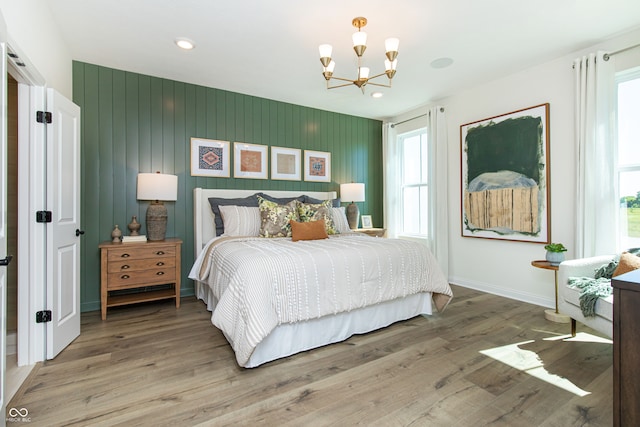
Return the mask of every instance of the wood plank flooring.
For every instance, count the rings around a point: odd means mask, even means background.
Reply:
[[[54,360],[38,364],[6,408],[27,408],[31,426],[85,425],[98,426],[192,426],[199,425],[354,426],[608,426],[612,424],[612,344],[598,341],[593,332],[580,324],[578,339],[566,340],[570,325],[547,322],[540,307],[454,286],[455,298],[445,312],[401,322],[381,330],[250,369],[239,368],[224,336],[213,326],[202,302],[186,297],[178,310],[171,301],[110,309],[106,322],[101,321],[99,312],[82,314],[82,335]]]

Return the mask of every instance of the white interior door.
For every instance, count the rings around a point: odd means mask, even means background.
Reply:
[[[47,110],[52,113],[52,121],[47,127],[47,204],[52,214],[52,221],[47,230],[47,306],[52,314],[52,320],[47,325],[47,359],[52,359],[80,334],[80,243],[82,237],[80,223],[80,108],[52,89],[47,89]]]
[[[3,264],[0,268],[0,361],[1,367],[0,390],[0,415],[3,426],[6,410],[5,392],[6,372],[6,293],[7,295],[6,282],[7,277],[6,269],[15,267],[7,265],[10,260],[7,256],[7,135],[7,93],[6,95],[7,81],[6,42],[4,28],[4,22],[0,16],[0,258]]]

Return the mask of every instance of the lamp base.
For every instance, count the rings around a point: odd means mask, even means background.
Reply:
[[[150,241],[161,241],[165,240],[168,214],[167,215],[167,210],[162,201],[153,201],[149,206],[146,213],[146,217],[147,239]]]
[[[359,219],[359,215],[360,217],[358,206],[354,204],[356,203],[351,202],[346,208],[346,215],[347,219],[350,229],[354,230],[358,228]]]

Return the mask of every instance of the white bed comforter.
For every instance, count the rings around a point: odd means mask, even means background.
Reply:
[[[453,294],[432,253],[422,244],[405,240],[376,238],[354,233],[335,236],[322,240],[292,242],[290,238],[275,238],[271,239],[250,237],[219,238],[210,243],[192,269],[191,278],[208,283],[218,301],[212,315],[212,323],[223,331],[233,348],[240,366],[244,366],[257,345],[279,324],[297,322],[356,309],[420,292],[432,292],[436,309],[443,311]]]

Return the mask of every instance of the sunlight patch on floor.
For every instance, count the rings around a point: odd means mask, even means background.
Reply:
[[[574,338],[570,334],[552,337],[544,338],[544,340],[549,341],[555,341],[559,340],[568,341],[585,342],[596,343],[613,344],[613,341],[610,339],[601,337],[587,333],[583,332],[578,332]]]
[[[591,393],[581,389],[567,379],[548,372],[544,367],[542,361],[535,352],[522,349],[518,346],[529,344],[536,341],[530,340],[522,342],[480,351],[480,353],[521,371],[541,380],[582,397]]]

